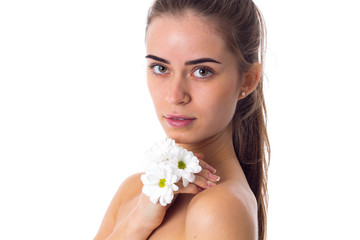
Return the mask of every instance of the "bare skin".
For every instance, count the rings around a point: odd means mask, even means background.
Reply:
[[[121,186],[111,202],[98,233],[95,239],[182,239],[225,239],[250,240],[257,239],[257,204],[234,151],[232,140],[231,120],[235,110],[236,103],[250,93],[256,88],[262,67],[256,63],[248,72],[240,74],[235,59],[223,40],[207,20],[199,18],[190,12],[181,19],[168,15],[157,17],[150,25],[147,33],[148,85],[159,120],[168,136],[187,149],[196,153],[204,153],[196,155],[201,159],[202,171],[196,175],[195,181],[185,188],[179,184],[180,189],[177,193],[175,201],[166,207],[151,203],[148,197],[141,193],[142,185],[139,174],[129,177]],[[184,127],[173,127],[167,120],[169,114],[177,114],[193,119],[192,123]],[[189,64],[189,61],[202,59],[201,63]],[[211,174],[215,168],[217,174]],[[216,61],[211,61],[203,59],[211,59]]]

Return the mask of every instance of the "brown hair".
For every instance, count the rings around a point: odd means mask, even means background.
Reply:
[[[221,33],[229,48],[237,57],[240,72],[244,73],[249,70],[253,63],[259,62],[263,65],[263,60],[265,45],[265,27],[262,15],[256,5],[250,0],[155,0],[148,13],[147,26],[151,23],[152,19],[163,14],[170,14],[176,16],[183,16],[187,10],[191,10],[200,16],[206,18],[215,23],[217,30]],[[266,109],[263,92],[263,74],[261,74],[258,86],[252,93],[245,98],[238,101],[232,121],[233,127],[233,143],[236,154],[240,164],[245,174],[251,189],[257,199],[258,211],[258,239],[262,240],[266,239],[266,215],[268,198],[267,183],[267,173],[268,163],[265,158],[270,156],[270,149],[266,126]]]

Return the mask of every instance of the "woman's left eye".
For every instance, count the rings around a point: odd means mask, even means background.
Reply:
[[[160,65],[155,65],[154,67],[153,65],[154,72],[157,74],[163,74],[168,72],[168,68],[164,66]]]
[[[195,74],[193,75],[199,78],[209,77],[209,76],[214,73],[210,70],[205,68],[199,68],[195,70],[193,74]]]

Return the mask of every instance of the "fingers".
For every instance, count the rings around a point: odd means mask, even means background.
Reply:
[[[179,184],[179,189],[176,193],[176,194],[181,193],[196,194],[204,190],[204,189],[198,186],[193,183],[189,183],[187,187],[184,187],[181,182],[180,186]]]
[[[195,178],[193,182],[187,185],[189,186],[185,187],[184,187],[182,181],[177,184],[179,188],[180,189],[176,192],[179,193],[185,193],[196,194],[206,189],[207,189],[217,185],[215,184],[220,181],[220,177],[215,174],[216,170],[216,169],[211,166],[204,161],[203,162],[204,155],[201,153],[196,153],[195,156],[199,159],[199,163],[202,168],[202,171],[196,174],[195,173]]]
[[[202,169],[206,169],[210,171],[212,173],[216,173],[216,169],[211,166],[208,164],[203,160],[204,158],[204,154],[202,153],[195,153],[194,156],[195,156],[199,159],[199,163],[202,168]]]
[[[208,180],[211,182],[215,183],[219,181],[220,179],[220,177],[219,176],[214,173],[216,173],[216,169],[211,166],[204,161],[203,160],[199,160],[200,166],[202,167],[202,171],[199,173],[197,174]]]
[[[194,176],[200,176],[205,179],[214,183],[218,182],[220,180],[220,176],[217,175],[207,170],[202,170],[201,172]],[[196,181],[196,178],[195,179]]]
[[[202,153],[195,153],[194,156],[196,156],[200,161],[200,159],[203,160],[204,158],[204,154]]]
[[[204,160],[200,159],[199,158],[199,163],[203,170],[205,170],[203,169],[207,170],[212,173],[216,173],[216,169],[205,162]]]
[[[188,184],[187,187],[184,187],[182,183],[179,182],[177,185],[178,185],[179,189],[176,193],[185,193],[196,194],[205,190],[213,187],[216,186],[216,183],[209,180],[199,175],[195,175],[195,179],[194,182]]]
[[[194,184],[203,189],[211,188],[212,187],[216,185],[216,181],[217,182],[221,179],[217,175],[215,180],[208,180],[210,179],[199,175],[195,175],[195,179],[193,183]]]
[[[209,187],[215,186],[216,184],[220,179],[221,178],[214,173],[216,173],[216,169],[208,164],[203,160],[204,156],[202,153],[198,153],[194,155],[199,158],[199,163],[202,168],[202,171],[199,173],[195,175],[195,179],[194,184],[204,189],[208,188]]]

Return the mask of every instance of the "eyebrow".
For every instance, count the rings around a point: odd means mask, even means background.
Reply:
[[[197,59],[185,62],[186,67],[188,65],[193,65],[201,63],[209,62],[218,63],[216,64],[221,64],[221,63],[211,58],[199,58],[201,59]]]
[[[154,60],[168,64],[170,64],[170,62],[169,61],[159,57],[152,55],[148,55],[144,57],[146,58],[150,58]]]
[[[223,64],[222,63],[211,58],[199,58],[201,59],[197,59],[188,61],[185,62],[185,66],[198,64],[207,62],[211,62],[219,64]],[[171,63],[167,60],[150,54],[150,55],[145,56],[145,58],[150,58],[154,60],[168,64],[170,64]]]

